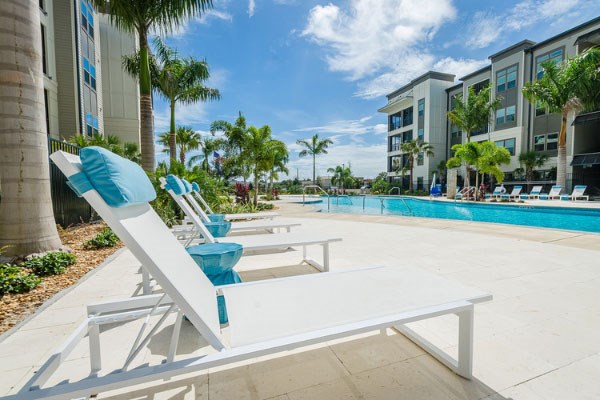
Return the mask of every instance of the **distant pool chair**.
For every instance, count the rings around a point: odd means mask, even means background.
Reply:
[[[540,197],[541,193],[543,186],[539,185],[533,187],[529,194],[521,194],[520,197],[522,199],[535,199]]]
[[[589,201],[589,197],[588,195],[584,195],[584,193],[587,187],[586,185],[579,185],[575,186],[571,195],[566,194],[560,196],[560,200],[570,200],[575,201],[580,198],[584,200],[585,201]]]
[[[509,200],[518,199],[520,195],[522,190],[522,186],[514,186],[513,189],[510,194],[503,194],[499,197],[502,199],[507,199]]]
[[[560,199],[560,195],[562,190],[562,186],[560,185],[554,185],[548,194],[540,194],[538,197],[539,200],[545,200]]]
[[[499,198],[502,194],[504,194],[506,190],[504,187],[505,186],[499,185],[501,186],[496,186],[494,190],[491,194],[487,193],[485,196],[486,199],[490,198],[495,199]]]
[[[458,192],[455,196],[455,200],[460,200],[473,198],[474,197],[475,187],[471,186],[467,187],[465,187]]]

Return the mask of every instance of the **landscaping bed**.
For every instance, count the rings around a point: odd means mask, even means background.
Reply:
[[[52,296],[74,284],[83,276],[100,265],[110,255],[123,246],[119,240],[114,246],[94,249],[84,249],[84,243],[100,234],[107,226],[102,223],[96,223],[74,226],[58,231],[63,244],[71,249],[76,258],[76,262],[66,268],[65,272],[55,275],[43,276],[41,283],[30,291],[18,294],[6,294],[0,297],[0,333],[4,332],[23,320]]]

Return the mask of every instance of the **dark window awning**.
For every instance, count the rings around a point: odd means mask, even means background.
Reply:
[[[579,154],[574,156],[570,166],[580,166],[582,167],[587,166],[600,165],[600,153],[590,153],[586,154]]]
[[[574,44],[575,45],[580,45],[584,43],[597,44],[600,42],[600,28],[585,34],[578,37]]]
[[[596,111],[584,114],[583,114],[576,116],[576,117],[573,122],[572,125],[580,125],[592,123],[600,123],[600,111]]]

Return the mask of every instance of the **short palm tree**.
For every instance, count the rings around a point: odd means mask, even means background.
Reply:
[[[238,116],[233,124],[224,120],[212,121],[210,128],[210,132],[214,135],[218,132],[222,132],[225,136],[227,140],[223,143],[222,147],[225,152],[223,165],[225,170],[225,175],[232,176],[244,176],[244,183],[248,176],[249,167],[247,168],[245,161],[241,156],[242,149],[244,140],[249,132],[245,118],[240,111]]]
[[[542,65],[544,73],[541,78],[533,82],[527,82],[522,90],[523,95],[531,102],[536,102],[552,113],[561,113],[561,127],[559,132],[558,143],[557,171],[556,184],[565,187],[566,181],[566,154],[567,150],[566,141],[567,118],[571,113],[575,113],[585,108],[586,102],[589,103],[591,99],[585,96],[598,96],[587,90],[586,83],[591,84],[590,77],[600,65],[600,50],[594,49],[561,63],[547,62]]]
[[[518,158],[521,165],[525,167],[526,177],[527,181],[529,182],[533,180],[533,173],[535,168],[541,168],[545,163],[548,159],[548,155],[531,150],[520,154]]]
[[[289,155],[287,147],[282,142],[274,140],[271,144],[271,148],[269,152],[269,159],[267,165],[267,170],[269,181],[269,188],[268,193],[271,193],[273,189],[274,180],[279,178],[279,173],[284,173],[288,175],[289,171],[286,165],[289,160]]]
[[[350,164],[347,168],[343,165],[339,165],[334,168],[328,168],[327,173],[333,173],[331,180],[332,185],[341,185],[342,189],[348,188],[354,184],[355,180],[352,174]]]
[[[186,156],[189,151],[198,150],[201,145],[201,135],[189,127],[183,127],[181,126],[176,129],[176,144],[179,155],[179,162],[185,165]],[[159,136],[159,143],[165,147],[165,152],[170,154],[172,148],[168,145],[171,143],[171,132],[166,132]]]
[[[408,159],[410,175],[409,186],[409,191],[413,192],[413,184],[414,176],[413,172],[414,168],[414,162],[416,158],[420,155],[427,156],[434,156],[433,146],[426,142],[417,139],[401,143],[401,149],[404,154],[408,154]]]
[[[169,33],[212,6],[212,0],[91,0],[94,6],[100,10],[109,14],[112,23],[118,28],[125,31],[136,33],[139,41],[140,56],[139,69],[141,136],[142,165],[145,170],[152,171],[155,167],[153,118],[152,101],[152,86],[149,62],[150,55],[148,39],[151,32]]]
[[[333,144],[332,140],[327,138],[325,139],[319,139],[318,134],[314,134],[310,140],[306,139],[301,139],[297,140],[297,144],[306,148],[299,153],[299,157],[312,156],[313,160],[313,177],[312,181],[314,185],[316,182],[316,156],[320,154],[328,154],[327,149],[329,145]]]

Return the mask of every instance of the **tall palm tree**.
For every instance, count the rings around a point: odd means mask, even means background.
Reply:
[[[215,138],[207,136],[200,137],[199,146],[201,153],[190,158],[187,166],[190,166],[196,163],[200,160],[202,160],[202,164],[201,166],[203,170],[210,173],[210,165],[209,161],[211,156],[218,150],[219,150],[224,146],[226,141],[222,139]]]
[[[556,181],[557,185],[566,186],[566,139],[567,119],[571,113],[575,113],[585,108],[584,105],[591,100],[585,96],[586,92],[589,96],[598,96],[588,92],[585,88],[586,81],[590,79],[590,70],[592,72],[600,66],[600,54],[596,49],[560,63],[548,62],[542,64],[544,73],[541,78],[533,82],[527,82],[522,90],[523,95],[531,102],[537,102],[551,113],[561,113],[561,125],[558,140],[557,174]]]
[[[401,149],[404,154],[408,154],[408,159],[410,175],[409,186],[409,191],[413,192],[413,184],[414,176],[413,172],[414,168],[414,162],[416,158],[420,155],[428,156],[434,156],[433,146],[426,142],[417,139],[401,143]]]
[[[299,153],[299,157],[312,156],[313,160],[313,177],[312,181],[314,185],[316,181],[316,156],[320,154],[328,154],[327,149],[329,145],[333,144],[332,140],[327,138],[320,140],[318,134],[314,134],[310,139],[298,139],[296,143],[306,148]]]
[[[41,56],[40,21],[38,3],[33,1],[3,0],[0,4],[0,14],[6,23],[0,31],[0,57],[3,61],[0,65],[0,108],[3,114],[0,120],[0,180],[2,191],[0,201],[0,243],[7,248],[3,251],[9,256],[21,256],[58,249],[61,245],[54,219],[50,189],[47,138],[45,127],[43,91],[43,80]]]
[[[169,102],[170,108],[169,154],[171,159],[177,159],[177,148],[176,144],[177,138],[175,116],[176,104],[191,104],[201,101],[217,100],[221,98],[218,89],[208,88],[202,84],[210,77],[207,61],[198,61],[191,57],[187,58],[181,58],[176,50],[167,46],[160,37],[155,37],[153,44],[156,52],[156,56],[151,56],[149,60],[151,73],[151,79],[154,89]],[[140,71],[139,54],[124,56],[123,61],[124,68],[132,75],[138,76]]]
[[[117,28],[125,31],[137,33],[140,52],[139,86],[140,94],[140,125],[142,160],[142,165],[145,170],[152,171],[155,167],[153,115],[152,104],[152,85],[150,72],[149,59],[150,54],[148,40],[150,32],[157,32],[168,33],[184,24],[190,19],[205,11],[208,7],[212,7],[212,0],[91,0],[94,5],[102,11],[109,14],[112,22]]]
[[[530,182],[533,180],[533,173],[535,168],[541,168],[545,163],[548,159],[548,156],[545,154],[537,152],[533,150],[530,150],[520,154],[518,158],[520,164],[525,167],[526,177],[527,181]]]
[[[189,151],[198,150],[201,146],[201,135],[189,127],[181,126],[176,128],[176,145],[179,156],[179,162],[185,165],[186,156]],[[164,152],[170,153],[172,148],[168,145],[171,143],[171,132],[166,132],[159,136],[159,143],[165,147]]]

